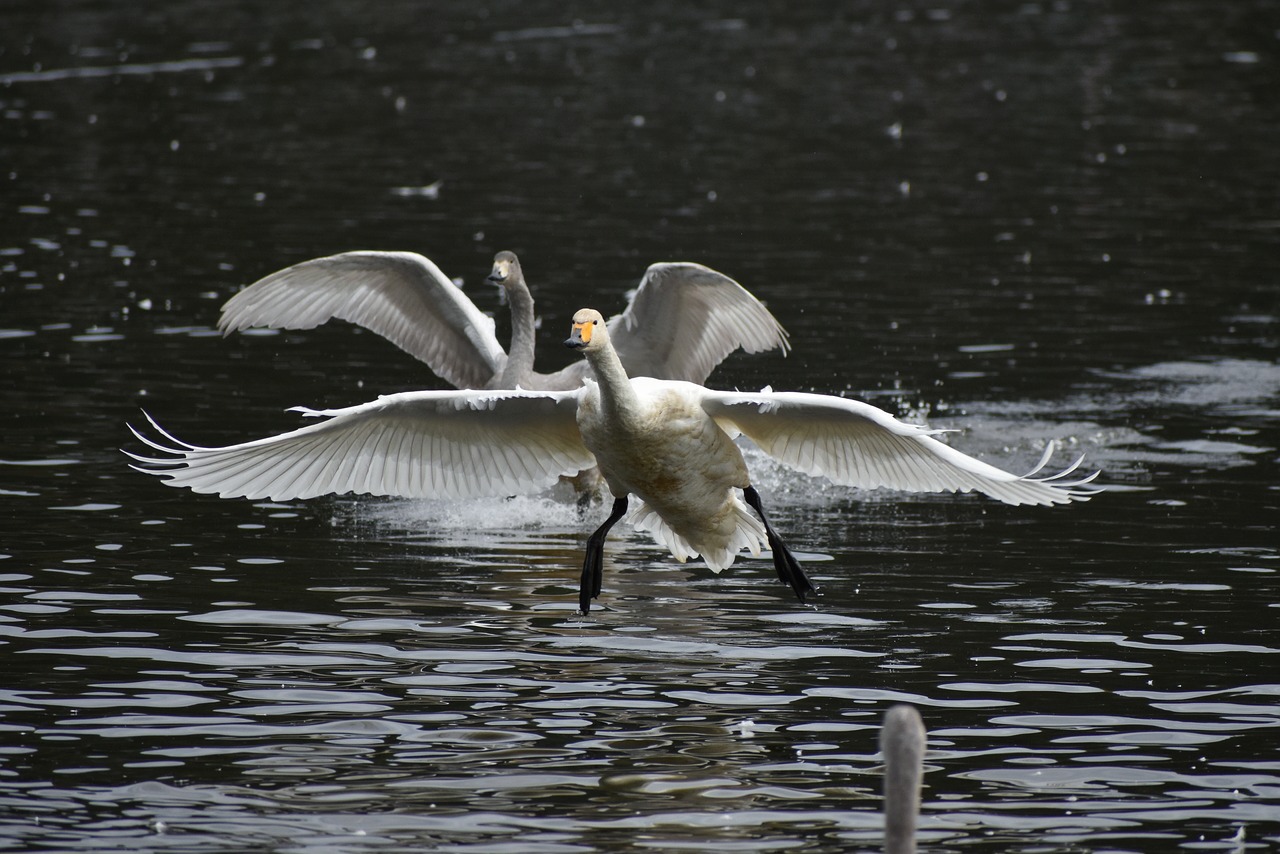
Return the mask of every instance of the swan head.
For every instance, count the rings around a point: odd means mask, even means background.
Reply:
[[[492,270],[488,277],[489,281],[504,287],[514,284],[522,279],[522,273],[517,256],[511,251],[500,251],[495,255]]]
[[[598,351],[608,346],[608,331],[602,315],[594,309],[585,308],[579,310],[574,314],[570,336],[564,343],[572,349],[580,350],[588,353]]]

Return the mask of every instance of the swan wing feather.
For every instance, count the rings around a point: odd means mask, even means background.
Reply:
[[[134,469],[163,478],[167,484],[226,497],[285,500],[351,492],[406,497],[459,498],[515,494],[551,487],[559,476],[572,474],[595,465],[595,459],[583,444],[576,423],[578,392],[539,392],[420,391],[383,396],[371,402],[340,409],[300,411],[325,420],[275,436],[223,447],[202,447],[178,441],[147,415],[151,427],[162,438],[158,440],[129,425],[135,436],[156,453],[148,456],[125,452],[135,460]]]
[[[791,392],[742,393],[708,391],[703,398],[704,409],[732,435],[744,434],[769,455],[806,474],[826,477],[837,484],[867,488],[881,487],[918,492],[960,492],[977,491],[1008,504],[1054,505],[1087,499],[1102,488],[1091,483],[1098,474],[1079,475],[1080,460],[1063,472],[1047,475],[1040,473],[1053,448],[1047,449],[1045,459],[1028,475],[1018,476],[960,452],[933,437],[937,431],[904,422],[865,402],[825,395]]]
[[[224,305],[217,325],[224,334],[252,327],[311,329],[334,318],[350,321],[383,336],[428,365],[438,375],[459,388],[482,388],[500,370],[507,356],[495,336],[494,320],[482,312],[429,258],[410,252],[354,251],[305,261],[269,275],[233,295]]]
[[[689,262],[671,262],[651,264],[623,313],[608,320],[610,337],[629,375],[703,383],[720,362],[739,347],[750,354],[778,348],[785,353],[790,349],[786,331],[762,303],[734,279],[700,264]]]

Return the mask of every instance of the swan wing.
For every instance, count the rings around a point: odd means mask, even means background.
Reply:
[[[552,486],[560,476],[595,466],[595,459],[582,443],[576,421],[578,393],[446,391],[420,391],[383,396],[371,402],[342,409],[299,411],[325,420],[280,435],[224,447],[200,447],[177,440],[147,415],[151,428],[162,437],[155,440],[130,426],[135,436],[159,454],[151,457],[125,452],[136,461],[135,469],[164,478],[167,484],[226,497],[284,500],[352,492],[407,497],[455,498],[522,493]]]
[[[507,356],[495,336],[493,319],[481,312],[458,287],[453,284],[431,260],[419,254],[407,252],[356,251],[305,261],[269,275],[234,295],[225,303],[217,326],[225,334],[251,327],[309,329],[338,317],[378,333],[428,365],[438,375],[460,388],[482,388],[501,368]]]
[[[1102,488],[1091,484],[1097,474],[1081,475],[1076,471],[1083,458],[1057,475],[1039,474],[1054,449],[1051,442],[1036,469],[1024,476],[1015,475],[955,450],[932,437],[929,428],[908,424],[865,402],[823,395],[791,392],[736,393],[707,391],[702,406],[730,435],[744,434],[769,455],[804,473],[824,476],[838,484],[868,488],[882,487],[919,492],[960,492],[977,491],[1008,504],[1052,505],[1087,499]]]
[[[654,263],[647,270],[625,311],[608,322],[610,337],[629,375],[702,383],[725,357],[739,348],[752,353],[778,348],[786,352],[789,348],[786,331],[760,301],[733,279],[702,265],[690,262]]]

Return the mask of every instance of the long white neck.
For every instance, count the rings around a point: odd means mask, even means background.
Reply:
[[[637,412],[639,408],[639,400],[635,393],[629,378],[616,352],[611,345],[599,349],[586,352],[586,357],[599,384],[602,402],[605,408],[615,416],[624,417],[629,414]]]
[[[521,276],[507,289],[512,325],[512,334],[507,360],[500,375],[498,387],[507,388],[512,387],[519,382],[526,382],[533,370],[535,347],[535,319],[533,297]]]

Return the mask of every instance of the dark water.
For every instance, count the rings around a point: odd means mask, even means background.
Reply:
[[[926,851],[1264,851],[1280,841],[1280,476],[1280,146],[1280,17],[1271,3],[943,2],[922,6],[707,4],[210,3],[15,2],[0,5],[0,357],[4,370],[0,464],[0,849],[31,851],[491,852],[873,850],[880,844],[878,722],[893,701],[917,704],[930,731],[922,837]],[[1015,509],[970,496],[914,496],[835,489],[751,457],[763,495],[825,594],[815,608],[796,605],[765,561],[747,559],[718,577],[627,531],[612,542],[600,610],[573,616],[583,537],[600,518],[548,497],[460,504],[343,498],[282,504],[229,501],[172,490],[127,469],[120,451],[142,406],[185,439],[214,445],[294,427],[287,405],[338,406],[439,382],[388,343],[347,326],[222,340],[212,329],[220,304],[236,287],[298,260],[357,248],[421,250],[502,317],[484,277],[495,249],[519,251],[540,303],[543,370],[569,360],[553,343],[582,304],[615,312],[650,261],[694,259],[731,274],[768,303],[792,334],[792,356],[732,357],[711,384],[848,393],[958,433],[953,444],[1001,465],[1029,469],[1047,437],[1085,454],[1114,488],[1086,505]]]

